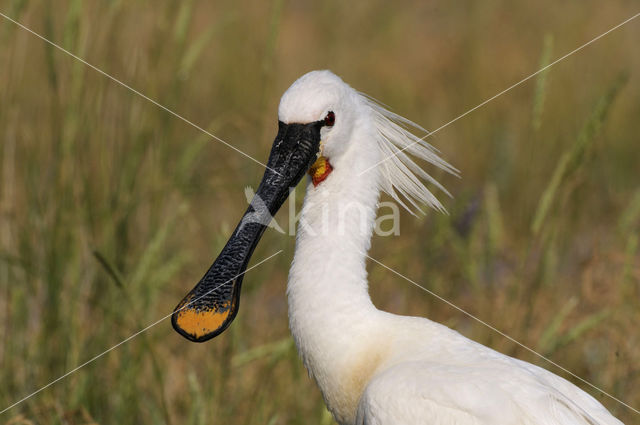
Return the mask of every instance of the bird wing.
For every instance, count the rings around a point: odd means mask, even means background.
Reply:
[[[531,424],[581,425],[622,424],[604,410],[602,415],[586,411],[534,374],[520,368],[506,368],[499,364],[448,365],[417,361],[396,365],[375,376],[368,384],[359,402],[356,425],[379,425],[458,424],[463,425],[490,424],[494,425]]]

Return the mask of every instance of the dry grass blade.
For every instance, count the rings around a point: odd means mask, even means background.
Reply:
[[[554,170],[547,186],[542,195],[535,213],[531,226],[532,234],[537,235],[541,229],[552,205],[557,193],[565,182],[585,163],[585,156],[603,125],[606,120],[609,110],[618,94],[628,79],[626,75],[618,77],[618,78],[605,94],[599,99],[594,108],[591,115],[584,126],[573,145],[560,158]]]

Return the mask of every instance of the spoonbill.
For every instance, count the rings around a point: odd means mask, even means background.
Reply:
[[[173,327],[190,341],[201,342],[213,338],[228,327],[238,311],[242,278],[252,253],[268,223],[298,182],[310,173],[287,288],[290,328],[302,361],[320,389],[327,406],[338,423],[376,425],[399,424],[621,424],[598,401],[568,381],[544,369],[500,353],[471,340],[449,328],[425,318],[398,316],[377,309],[369,298],[366,265],[380,192],[384,191],[411,211],[423,204],[438,209],[444,208],[422,181],[443,188],[412,159],[410,155],[450,172],[456,171],[436,154],[435,149],[408,130],[421,128],[350,87],[337,76],[327,70],[310,72],[299,78],[282,96],[278,110],[279,126],[263,178],[255,194],[261,202],[252,202],[230,239],[206,274],[178,305],[172,316]]]

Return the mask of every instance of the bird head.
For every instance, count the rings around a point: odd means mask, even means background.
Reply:
[[[286,124],[320,122],[324,123],[320,130],[321,142],[321,153],[324,157],[337,159],[343,154],[349,145],[352,133],[358,118],[362,116],[362,106],[357,92],[329,70],[309,72],[294,82],[281,98],[278,112],[279,120]]]
[[[409,131],[407,127],[422,128],[389,111],[371,99],[353,89],[330,71],[313,71],[299,78],[283,95],[279,107],[278,132],[272,146],[264,175],[253,200],[227,243],[213,264],[198,283],[180,302],[172,315],[172,326],[182,335],[191,341],[202,342],[217,336],[229,326],[238,312],[241,283],[249,260],[266,227],[288,196],[291,188],[296,186],[306,173],[310,173],[314,186],[323,182],[333,170],[333,164],[340,164],[340,159],[352,151],[361,156],[373,148],[373,161],[383,158],[382,162],[370,164],[380,174],[380,189],[385,191],[411,211],[401,196],[416,208],[421,202],[441,209],[440,203],[422,183],[420,177],[442,187],[417,165],[407,154],[412,154],[448,171],[454,170],[437,155],[432,147]],[[366,132],[367,137],[353,137],[357,130]],[[367,146],[353,145],[364,140],[368,142]]]

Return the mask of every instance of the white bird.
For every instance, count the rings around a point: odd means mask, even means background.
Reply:
[[[290,328],[303,363],[318,385],[329,410],[340,425],[439,424],[621,424],[598,401],[568,381],[544,369],[494,351],[426,318],[398,316],[376,309],[368,293],[366,263],[380,192],[385,191],[409,210],[424,204],[439,209],[443,208],[421,180],[440,186],[406,154],[410,154],[447,171],[454,171],[430,146],[407,130],[422,128],[391,112],[355,90],[329,71],[313,71],[301,77],[284,93],[279,106],[279,129],[262,183],[257,192],[273,216],[286,197],[284,189],[297,184],[307,170],[311,175],[302,209],[287,289]],[[222,332],[237,314],[242,272],[266,225],[245,223],[232,237],[203,279],[178,306],[172,319],[175,329],[192,341],[204,341]],[[255,213],[250,206],[246,214]]]

